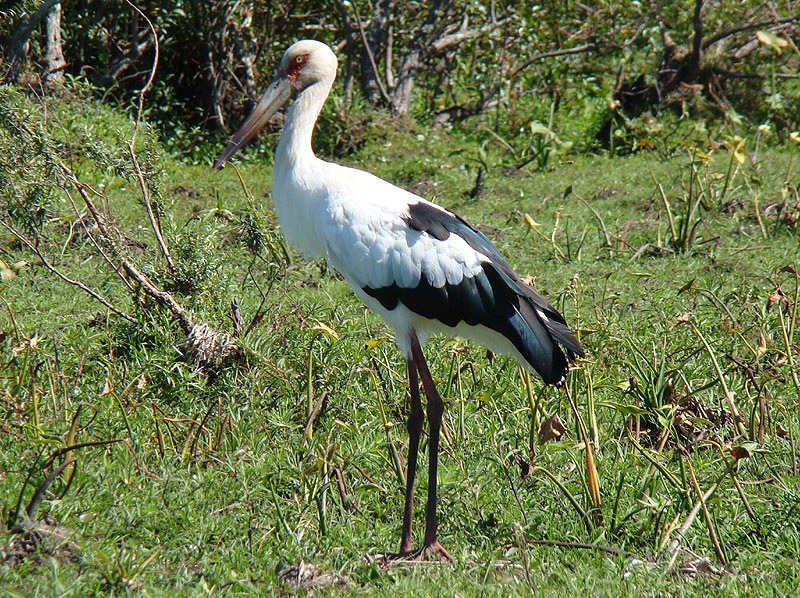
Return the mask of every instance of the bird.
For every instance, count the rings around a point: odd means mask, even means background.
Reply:
[[[391,555],[410,559],[433,555],[453,560],[438,538],[436,505],[439,438],[444,406],[421,349],[429,335],[442,333],[476,341],[495,353],[508,355],[528,370],[536,372],[546,384],[562,385],[570,365],[585,352],[561,314],[528,284],[523,283],[488,237],[455,213],[362,170],[339,165],[317,158],[312,148],[312,136],[318,117],[332,87],[338,67],[335,53],[322,42],[303,39],[292,44],[282,56],[277,74],[213,165],[218,170],[261,129],[293,95],[275,152],[272,176],[272,197],[283,236],[309,259],[324,259],[349,283],[356,295],[394,330],[396,345],[406,358],[410,401],[407,428],[409,439],[400,551]],[[420,438],[425,416],[428,420],[428,480],[423,543],[420,549],[413,549],[412,527],[414,490]],[[424,414],[420,394],[420,380],[427,399]]]

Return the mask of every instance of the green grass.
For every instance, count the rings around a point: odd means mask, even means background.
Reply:
[[[198,318],[230,332],[229,303],[236,296],[248,322],[268,289],[264,320],[243,339],[247,357],[209,379],[178,359],[179,329],[157,310],[129,325],[53,276],[7,232],[0,233],[0,260],[31,262],[3,285],[0,312],[0,561],[0,590],[15,595],[145,592],[150,595],[279,594],[286,589],[275,572],[302,561],[349,579],[348,587],[322,590],[322,594],[372,596],[490,596],[531,595],[711,596],[792,595],[800,584],[797,471],[798,397],[789,359],[799,360],[797,331],[786,345],[783,334],[797,305],[794,274],[781,268],[798,263],[797,225],[763,215],[764,236],[752,200],[756,191],[762,208],[789,198],[797,159],[791,147],[761,148],[757,170],[748,162],[736,167],[722,198],[730,154],[721,147],[698,177],[708,191],[698,214],[697,234],[687,251],[671,245],[668,216],[655,182],[661,183],[676,219],[687,214],[691,159],[680,147],[667,160],[647,152],[625,157],[577,156],[547,172],[517,171],[500,145],[479,146],[464,132],[393,131],[391,123],[377,122],[363,147],[345,160],[434,199],[485,230],[521,275],[530,275],[581,333],[588,355],[570,375],[570,389],[589,432],[602,504],[592,513],[581,433],[563,391],[532,384],[536,415],[515,363],[458,340],[435,338],[426,349],[447,405],[439,484],[440,536],[457,562],[387,567],[371,564],[364,556],[398,548],[403,494],[389,446],[405,455],[406,370],[385,326],[359,303],[338,275],[297,257],[283,270],[264,248],[255,260],[247,248],[246,221],[273,243],[268,158],[244,158],[240,169],[255,203],[250,205],[232,168],[219,173],[163,154],[152,136],[141,150],[158,174],[166,235],[192,285],[180,286],[164,276],[134,182],[80,151],[92,144],[113,150],[131,129],[127,117],[98,107],[94,118],[55,131],[56,139],[70,140],[79,177],[103,189],[114,217],[148,248],[131,251],[139,266],[173,289],[177,299]],[[42,230],[42,248],[55,263],[134,314],[136,306],[84,237],[64,245],[64,229],[51,219]],[[54,480],[33,514],[64,526],[73,545],[20,552],[9,547],[11,529],[49,473],[70,458],[76,459]],[[686,531],[678,566],[697,555],[709,558],[717,574],[692,576],[668,569],[665,548],[698,500],[691,474],[702,492],[720,483]],[[567,428],[564,438],[539,446],[524,479],[518,462],[528,461],[532,424],[557,412]],[[745,435],[737,435],[714,363],[716,359],[742,418]],[[625,551],[626,555],[534,544],[539,540],[604,545]],[[64,190],[52,188],[52,214],[65,222],[72,212]],[[312,406],[324,391],[328,399],[309,436],[304,435]],[[53,99],[50,116],[75,113],[76,99]],[[1,96],[4,105],[27,106],[33,123],[41,111],[15,96]],[[421,531],[425,476],[419,476],[416,533]],[[488,165],[480,194],[471,198],[479,161]],[[729,450],[744,444],[752,455],[734,464]],[[778,284],[786,302],[767,306]],[[5,132],[0,141],[9,153],[16,147]]]

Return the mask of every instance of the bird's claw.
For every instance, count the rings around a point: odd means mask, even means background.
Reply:
[[[402,550],[396,553],[381,553],[369,560],[378,561],[382,561],[386,563],[409,563],[445,560],[451,563],[455,561],[452,555],[436,540],[428,545],[412,550]]]
[[[427,560],[429,556],[434,556],[441,557],[451,563],[455,561],[450,553],[436,540],[428,546],[424,546],[419,552],[419,558]]]

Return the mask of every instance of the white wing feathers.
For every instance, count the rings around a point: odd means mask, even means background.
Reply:
[[[359,181],[362,185],[346,187],[327,198],[327,209],[317,213],[319,235],[325,240],[326,257],[352,284],[362,287],[380,288],[394,284],[402,288],[412,288],[418,285],[423,274],[433,287],[442,287],[445,283],[456,284],[480,271],[482,261],[488,261],[487,257],[474,250],[460,236],[452,235],[442,241],[410,228],[404,218],[408,216],[408,205],[426,201],[370,175]]]

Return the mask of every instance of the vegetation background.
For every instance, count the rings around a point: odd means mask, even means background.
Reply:
[[[798,453],[800,394],[798,154],[800,150],[800,3],[796,1],[397,2],[389,0],[152,2],[23,0],[0,3],[0,427],[0,591],[13,595],[108,593],[194,594],[523,595],[793,595],[800,584]],[[325,158],[364,168],[462,214],[493,238],[518,272],[529,275],[575,326],[588,352],[562,389],[545,389],[507,360],[456,339],[433,339],[428,351],[447,404],[440,486],[441,537],[457,563],[387,564],[377,555],[397,548],[405,471],[406,370],[384,327],[325,265],[305,262],[282,243],[269,199],[271,157],[280,121],[247,149],[236,167],[214,174],[209,165],[269,80],[285,47],[301,37],[329,42],[340,57],[339,77],[316,131],[315,150]]]

